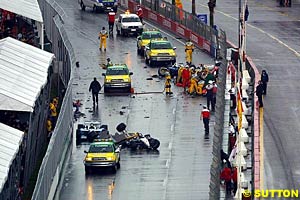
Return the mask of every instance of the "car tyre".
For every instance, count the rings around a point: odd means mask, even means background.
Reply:
[[[160,144],[159,140],[155,139],[152,138],[149,142],[151,147],[153,150],[157,150],[159,148]]]
[[[85,11],[86,6],[84,5],[82,1],[81,0],[81,4],[80,5],[82,10]]]
[[[149,66],[152,67],[154,67],[154,63],[155,65],[154,61],[149,60],[148,63],[149,61]]]
[[[121,27],[121,33],[119,33],[123,36],[125,36],[125,33],[123,29]]]
[[[86,166],[85,167],[85,173],[87,174],[91,174],[92,171],[90,167]]]

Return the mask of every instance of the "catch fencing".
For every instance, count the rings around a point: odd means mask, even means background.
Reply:
[[[223,143],[224,125],[224,117],[229,118],[229,111],[227,116],[224,115],[225,111],[225,97],[227,63],[226,58],[226,51],[229,46],[227,42],[226,33],[222,29],[217,30],[207,25],[201,21],[195,16],[190,13],[180,9],[168,2],[155,0],[141,0],[141,4],[140,4],[143,9],[144,18],[160,26],[185,39],[190,39],[196,46],[205,51],[221,63],[219,70],[218,83],[218,88],[216,108],[215,119],[213,143],[212,158],[211,171],[210,169],[211,178],[209,186],[209,193],[210,199],[220,199],[220,176],[221,166],[220,151]],[[136,12],[137,5],[140,1],[138,0],[121,0],[121,5],[132,12]]]
[[[71,70],[75,65],[75,55],[70,42],[68,39],[64,26],[63,19],[65,14],[61,7],[53,0],[39,0],[40,6],[43,16],[46,34],[51,46],[51,51],[55,54],[56,58],[53,68],[54,72],[58,73],[59,76],[65,86],[59,89],[64,97],[61,106],[57,122],[41,165],[39,171],[37,180],[32,197],[33,200],[41,200],[52,199],[51,192],[55,191],[59,181],[59,178],[62,172],[62,168],[67,156],[66,156],[71,146],[73,127],[72,86]]]

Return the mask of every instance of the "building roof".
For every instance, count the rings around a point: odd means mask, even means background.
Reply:
[[[10,167],[18,152],[23,139],[23,132],[21,131],[6,125],[2,123],[0,123],[0,192],[1,192],[6,181],[7,180]]]
[[[39,22],[43,22],[42,14],[37,0],[0,0],[0,8],[23,16],[27,18],[32,19]]]
[[[54,57],[54,54],[45,51],[22,42],[9,37],[4,39],[0,40],[0,110],[8,110],[19,111],[32,112],[36,100],[43,86],[46,84],[48,75],[48,69]]]

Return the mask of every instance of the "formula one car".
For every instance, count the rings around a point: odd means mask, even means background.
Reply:
[[[78,127],[76,131],[76,143],[79,144],[83,141],[93,142],[95,138],[96,139],[103,139],[110,138],[110,136],[108,130],[108,126],[106,125],[101,125],[101,123],[96,121],[88,121],[90,122],[85,122],[82,124],[78,124]]]
[[[129,148],[132,150],[142,149],[151,150],[156,150],[159,148],[160,144],[159,140],[154,138],[152,138],[150,134],[146,134],[144,135],[140,133],[136,132],[137,133],[128,133],[126,129],[126,125],[124,123],[120,123],[116,128],[118,132],[113,136],[112,137],[116,143],[117,144],[122,145],[122,148]]]

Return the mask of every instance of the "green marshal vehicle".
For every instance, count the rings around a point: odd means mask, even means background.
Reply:
[[[146,45],[147,46],[150,42],[150,40],[155,39],[162,39],[163,37],[161,33],[159,31],[155,30],[149,30],[142,32],[142,34],[141,35],[137,37],[137,53],[143,56],[144,54],[144,50]]]
[[[149,44],[145,47],[145,53],[144,53],[146,64],[149,64],[150,67],[154,66],[156,64],[160,64],[158,63],[165,64],[172,64],[176,63],[176,58],[177,56],[175,51],[176,47],[173,47],[170,41],[169,41],[165,39],[154,39],[156,40],[151,40]]]
[[[91,143],[88,151],[84,151],[86,154],[84,161],[85,169],[86,174],[90,173],[93,168],[101,168],[105,167],[112,168],[112,169],[115,173],[119,167],[120,169],[120,145],[118,148],[112,140],[106,139],[101,139],[98,141],[94,141],[96,142]]]
[[[104,93],[107,93],[115,91],[118,92],[123,92],[130,93],[131,89],[131,76],[134,73],[130,72],[126,64],[115,64],[113,65],[108,67],[105,74],[104,72],[102,75],[106,78],[104,78]]]

